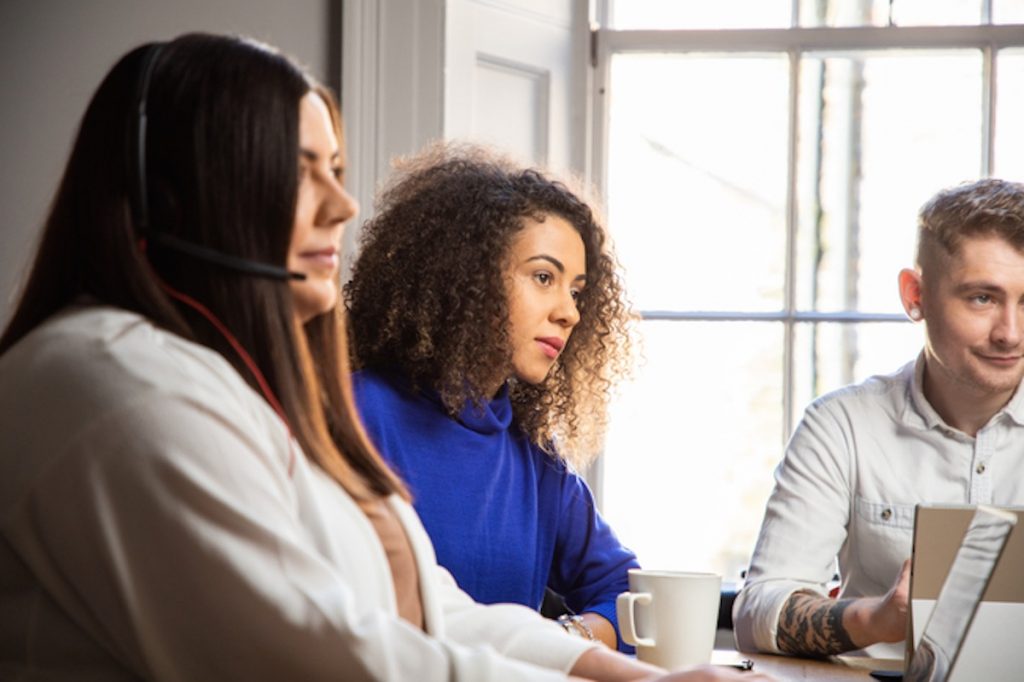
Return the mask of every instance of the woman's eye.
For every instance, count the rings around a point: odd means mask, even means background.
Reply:
[[[332,175],[338,182],[342,182],[344,175],[344,167],[336,166],[331,168]]]
[[[541,271],[534,274],[534,279],[540,284],[545,286],[549,285],[552,281],[552,276],[550,273]]]

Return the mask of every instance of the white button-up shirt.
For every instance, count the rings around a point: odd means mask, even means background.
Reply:
[[[770,497],[745,584],[734,607],[735,636],[741,649],[777,652],[778,617],[785,602],[796,590],[810,590],[825,595],[838,558],[841,581],[839,598],[884,595],[893,584],[903,561],[911,555],[915,504],[921,503],[984,504],[1011,506],[1024,504],[1024,391],[1020,391],[973,437],[947,425],[926,400],[922,391],[924,353],[893,375],[875,377],[826,395],[811,404],[793,435],[775,475],[776,486]],[[902,658],[904,645],[900,643],[869,646],[865,652],[877,657]]]

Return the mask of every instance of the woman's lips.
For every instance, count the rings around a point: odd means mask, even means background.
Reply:
[[[555,337],[543,337],[535,339],[545,355],[551,359],[555,359],[559,354],[564,346],[564,342],[561,338]]]
[[[315,267],[322,269],[332,269],[337,268],[339,261],[338,250],[334,248],[329,248],[317,251],[309,251],[300,253],[300,257],[306,262],[311,264]]]

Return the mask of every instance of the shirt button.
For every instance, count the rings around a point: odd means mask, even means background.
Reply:
[[[979,463],[976,468],[976,473],[980,475],[984,473],[986,469],[986,465],[983,463]]]
[[[892,510],[889,508],[885,508],[881,513],[881,518],[886,521],[888,521],[892,516]]]

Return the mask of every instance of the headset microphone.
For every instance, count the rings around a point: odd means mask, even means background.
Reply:
[[[306,280],[306,274],[290,271],[285,268],[221,252],[214,249],[181,239],[151,228],[149,224],[148,190],[146,166],[147,102],[149,86],[155,64],[164,47],[164,43],[154,43],[147,49],[142,58],[136,94],[136,115],[134,120],[133,153],[135,176],[130,199],[132,215],[138,233],[147,243],[245,274],[279,280]]]
[[[168,249],[236,271],[261,277],[284,280],[306,280],[306,274],[290,271],[285,268],[231,255],[159,232],[154,232],[149,234],[149,239],[161,247]]]

